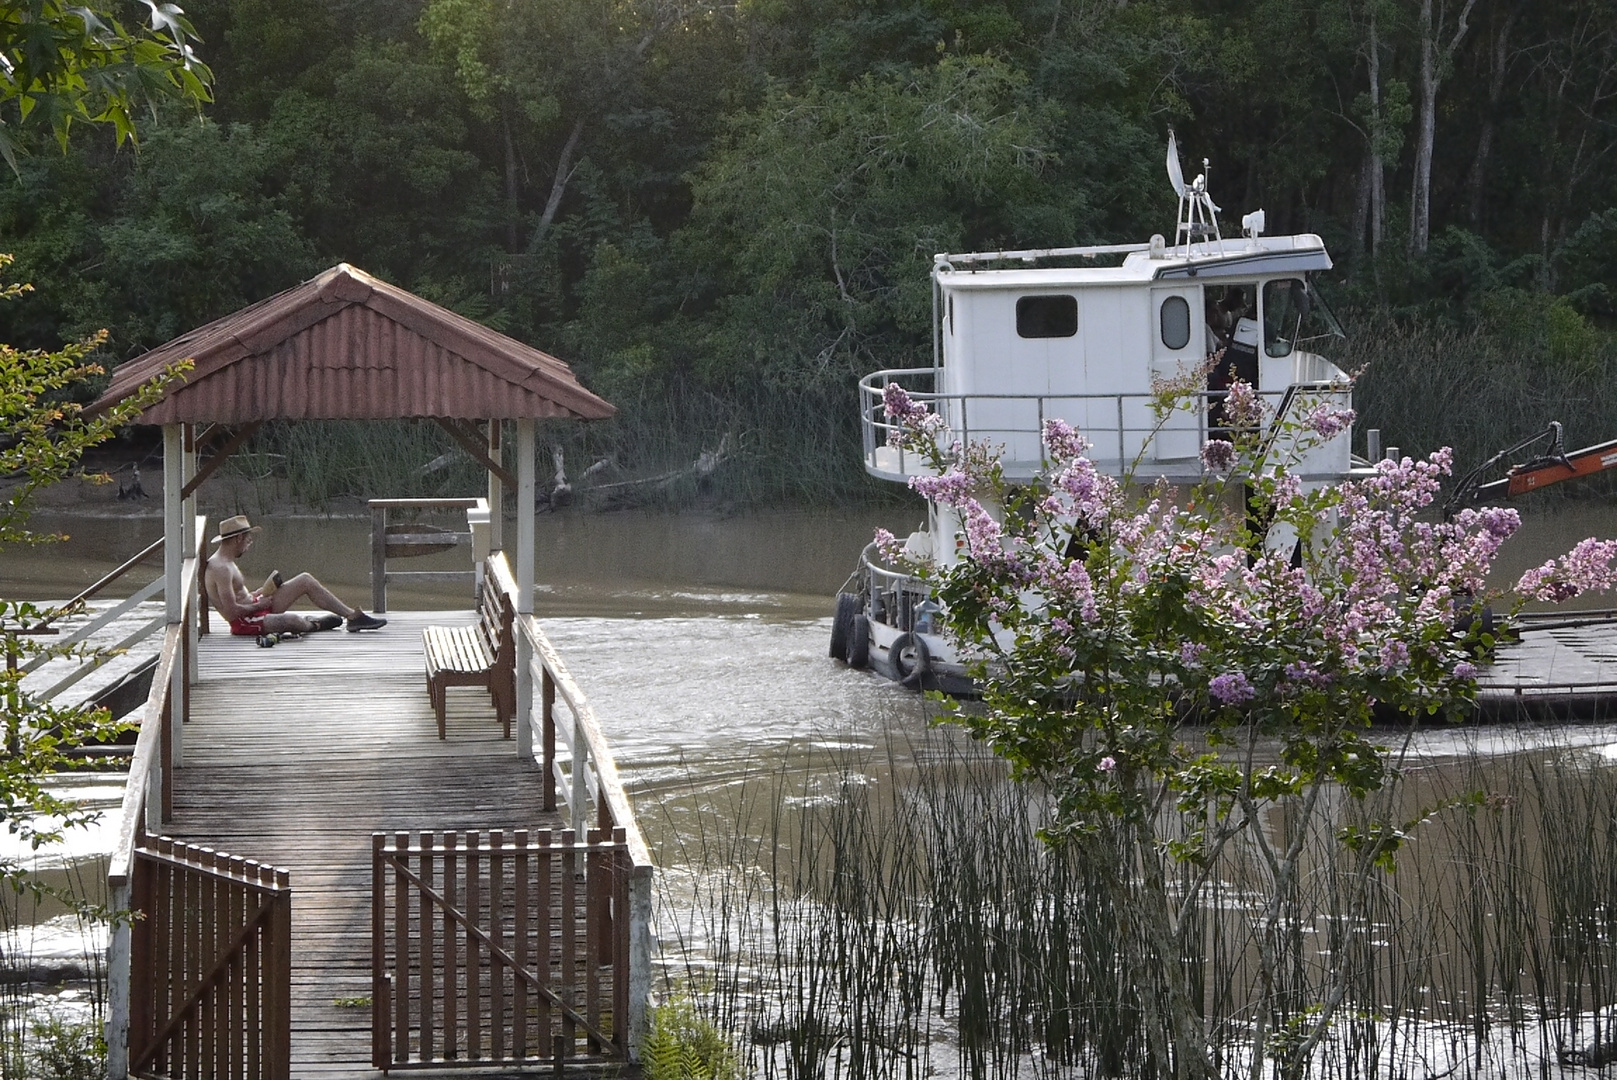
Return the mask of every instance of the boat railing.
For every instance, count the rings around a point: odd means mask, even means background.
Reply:
[[[473,544],[473,565],[479,565],[487,554],[486,550],[477,550],[478,525],[487,525],[491,519],[487,499],[476,497],[449,497],[445,498],[389,498],[368,500],[372,515],[371,544],[371,583],[373,612],[387,612],[387,586],[389,582],[416,584],[453,582],[468,584],[472,596],[480,585],[475,570],[398,571],[388,569],[388,560],[440,552],[449,546]],[[398,531],[400,526],[389,523],[390,511],[407,510],[418,512],[457,509],[466,511],[468,527],[464,532],[437,531],[420,525],[415,532]]]
[[[1070,394],[937,393],[937,370],[930,368],[886,369],[866,375],[859,383],[862,436],[866,470],[877,478],[901,482],[933,472],[924,456],[901,445],[902,424],[886,416],[883,391],[890,382],[902,386],[913,400],[945,418],[947,428],[939,442],[985,443],[997,448],[1004,475],[1011,480],[1031,479],[1044,465],[1042,434],[1046,420],[1064,420],[1090,439],[1090,457],[1099,469],[1112,475],[1193,480],[1202,476],[1201,446],[1219,431],[1217,407],[1226,395],[1220,391],[1188,392],[1164,417],[1157,414],[1162,395],[1151,393]],[[1258,393],[1276,417],[1287,408],[1328,401],[1345,406],[1350,402],[1350,384],[1323,378]],[[1349,439],[1345,434],[1304,452],[1298,471],[1305,479],[1347,476]]]
[[[514,625],[521,647],[518,652],[518,703],[532,702],[517,718],[518,754],[533,759],[541,766],[544,809],[553,811],[564,805],[571,828],[581,837],[590,828],[623,831],[629,859],[629,1032],[634,1043],[646,1029],[646,1008],[651,988],[651,889],[654,864],[618,772],[613,755],[590,704],[532,614],[518,612]],[[494,553],[488,560],[489,571],[515,607],[518,594],[516,581],[503,553]]]

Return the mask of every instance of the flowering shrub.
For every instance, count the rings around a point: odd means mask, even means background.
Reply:
[[[1328,789],[1361,801],[1394,779],[1389,750],[1371,737],[1372,716],[1460,718],[1475,699],[1477,673],[1496,643],[1482,612],[1490,564],[1520,522],[1514,510],[1464,510],[1447,522],[1433,514],[1434,499],[1453,462],[1446,448],[1424,460],[1380,461],[1371,476],[1331,486],[1306,486],[1292,469],[1307,450],[1350,429],[1354,414],[1326,402],[1307,402],[1276,424],[1253,389],[1237,382],[1221,407],[1229,427],[1202,448],[1205,478],[1183,492],[1160,483],[1143,489],[1097,472],[1082,435],[1057,419],[1045,423],[1046,468],[1036,484],[1009,487],[985,448],[941,445],[942,425],[896,385],[886,388],[887,415],[901,422],[903,446],[927,457],[937,475],[913,480],[916,491],[956,512],[964,524],[964,556],[954,567],[913,566],[942,600],[948,633],[975,663],[983,707],[952,715],[1009,762],[1018,777],[1043,782],[1053,797],[1047,840],[1082,845],[1089,859],[1112,866],[1119,906],[1137,920],[1139,985],[1161,987],[1161,1056],[1175,1075],[1212,1075],[1199,1008],[1187,975],[1199,898],[1224,847],[1240,836],[1268,864],[1272,886],[1254,925],[1263,974],[1252,1019],[1254,1055],[1273,1055],[1284,1074],[1302,1067],[1347,991],[1346,975],[1335,969],[1320,1001],[1283,1000],[1276,990],[1287,958],[1286,905],[1297,880],[1301,844],[1279,845],[1264,826],[1266,813],[1284,807],[1290,831],[1304,828]],[[1617,542],[1589,541],[1520,579],[1518,597],[1558,600],[1617,582]],[[1338,837],[1364,877],[1389,869],[1408,828],[1342,829]],[[1157,400],[1158,417],[1167,417],[1180,391],[1166,387]],[[1194,737],[1180,729],[1188,717],[1199,721]]]

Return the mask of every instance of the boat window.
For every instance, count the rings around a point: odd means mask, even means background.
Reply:
[[[1300,278],[1266,282],[1263,289],[1263,315],[1265,351],[1269,357],[1285,357],[1292,352],[1306,302],[1303,298],[1304,286]]]
[[[1017,300],[1016,311],[1017,333],[1021,338],[1058,338],[1075,336],[1077,329],[1077,301],[1074,295],[1046,295],[1042,296],[1024,296]]]
[[[1170,296],[1163,301],[1160,310],[1160,329],[1161,341],[1166,348],[1173,350],[1183,349],[1189,342],[1191,330],[1190,309],[1187,300],[1178,296]]]
[[[952,294],[950,294],[947,301],[947,320],[951,336],[955,332],[954,313],[954,299]]]

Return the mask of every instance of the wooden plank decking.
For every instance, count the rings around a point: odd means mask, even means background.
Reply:
[[[290,870],[293,890],[292,1076],[379,1077],[370,1066],[370,1010],[336,1002],[370,997],[370,838],[373,831],[562,827],[559,817],[541,810],[540,769],[517,759],[515,740],[504,740],[486,690],[454,687],[448,697],[447,740],[440,742],[425,682],[420,628],[426,625],[468,623],[476,617],[470,611],[390,613],[382,631],[353,634],[335,630],[262,650],[250,639],[214,634],[202,639],[191,717],[183,732],[184,767],[177,771],[171,835]]]

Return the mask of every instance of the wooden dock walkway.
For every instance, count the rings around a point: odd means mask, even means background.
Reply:
[[[486,690],[455,687],[448,692],[447,739],[440,742],[423,672],[422,626],[473,622],[474,612],[389,612],[389,626],[374,633],[326,632],[264,650],[252,640],[214,633],[202,639],[190,721],[183,731],[183,767],[175,772],[174,818],[165,831],[178,838],[287,869],[292,883],[292,1077],[380,1077],[370,1064],[370,983],[371,834],[376,831],[565,827],[558,815],[542,810],[541,769],[518,759],[515,740],[504,739]]]

